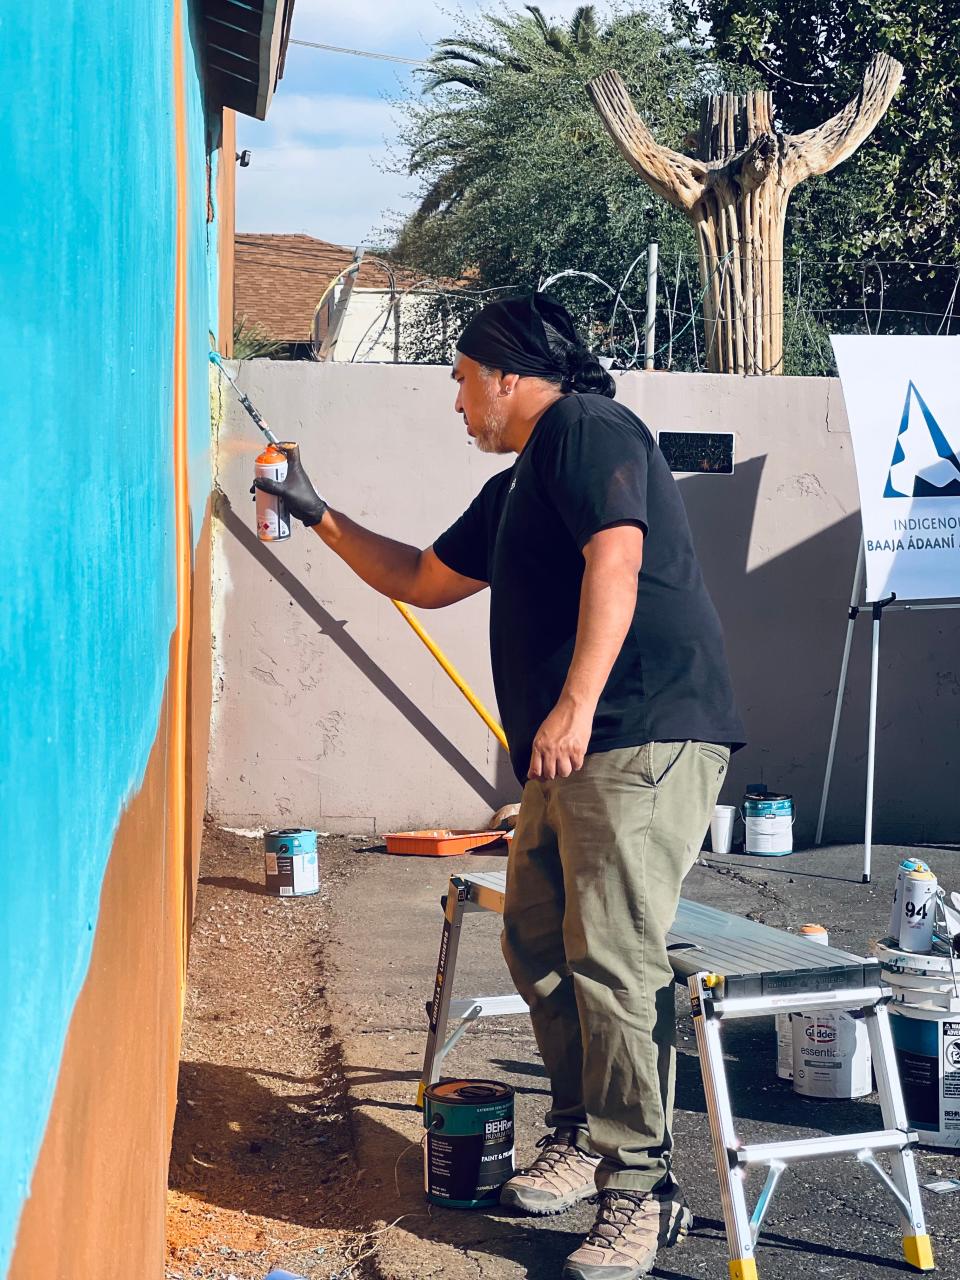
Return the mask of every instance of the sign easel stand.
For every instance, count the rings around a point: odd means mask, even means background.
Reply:
[[[848,613],[848,620],[816,833],[815,846],[821,845],[847,678],[855,625],[860,613],[869,609],[872,617],[872,627],[865,809],[863,883],[870,883],[871,873],[879,664],[882,613],[889,608],[912,612],[959,609],[960,601],[900,601],[894,593],[884,599],[872,602],[861,598],[865,593],[865,553],[863,540],[861,536]]]

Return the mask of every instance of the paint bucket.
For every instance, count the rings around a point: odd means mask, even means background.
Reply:
[[[936,877],[928,870],[909,870],[905,874],[902,886],[902,915],[899,933],[899,948],[903,951],[926,954],[932,949],[938,883]]]
[[[756,794],[748,792],[743,801],[743,815],[745,826],[745,853],[761,856],[782,856],[793,852],[792,830],[794,819],[793,799],[789,795],[771,792]]]
[[[514,1091],[510,1086],[487,1080],[456,1080],[428,1086],[424,1095],[424,1125],[427,1131],[424,1152],[424,1186],[427,1200],[434,1204],[463,1209],[487,1208],[497,1204],[501,1187],[514,1173]]]
[[[919,859],[910,857],[902,860],[899,864],[896,877],[887,936],[895,941],[899,940],[903,911],[903,882],[907,873],[914,870],[930,871],[929,865]]]
[[[949,1148],[960,1147],[960,1012],[949,1013],[942,1008],[925,1004],[894,1001],[890,1006],[892,1033],[908,1121],[911,1127],[917,1130],[921,1143],[927,1146]]]
[[[712,852],[726,854],[731,852],[734,824],[737,812],[735,805],[715,805],[710,825]]]
[[[775,1017],[777,1049],[776,1074],[781,1080],[792,1081],[794,1077],[794,1055],[793,1032],[790,1013],[779,1013]],[[800,930],[800,935],[811,941],[824,945],[829,945],[829,932],[820,924],[804,924]]]
[[[794,1049],[794,1091],[801,1096],[814,1099],[850,1099],[870,1094],[872,1087],[871,1058],[868,1033],[863,1011],[823,1010],[792,1014],[791,1019]]]
[[[307,896],[319,892],[319,877],[317,847],[317,831],[296,828],[270,831],[264,834],[265,854],[265,878],[267,892],[283,897]]]

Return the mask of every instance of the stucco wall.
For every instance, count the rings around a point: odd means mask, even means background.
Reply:
[[[4,15],[0,62],[14,84],[1,127],[5,195],[0,205],[0,374],[22,476],[5,494],[7,540],[0,615],[0,797],[6,841],[0,866],[0,1095],[4,1102],[3,1159],[0,1163],[0,1275],[100,1280],[126,1267],[144,1278],[162,1274],[163,1194],[175,1095],[185,945],[205,776],[191,777],[192,761],[205,756],[209,658],[208,548],[210,471],[208,364],[209,295],[217,274],[207,224],[206,119],[194,6],[186,0],[111,0],[69,11],[49,0],[38,0]]]
[[[386,600],[369,591],[310,533],[298,526],[291,542],[272,548],[256,542],[248,490],[259,435],[234,404],[229,405],[219,448],[220,513],[215,535],[216,679],[209,804],[217,819],[243,826],[297,822],[350,830],[474,824],[518,790],[498,745]],[[735,432],[736,474],[679,477],[706,577],[724,623],[731,665],[751,742],[733,761],[725,798],[737,801],[748,782],[762,781],[797,797],[799,841],[813,836],[859,533],[853,454],[838,382],[822,379],[748,379],[703,375],[621,375],[618,396],[654,428]],[[425,546],[463,509],[487,477],[506,462],[467,450],[446,368],[327,366],[257,361],[242,366],[241,382],[279,434],[299,438],[307,467],[328,500],[371,528]],[[891,840],[956,837],[960,807],[950,784],[960,719],[960,618],[944,614],[889,615],[884,625],[877,797],[878,837]],[[869,622],[859,623],[828,824],[827,837],[855,838],[862,829]],[[491,707],[485,595],[422,619]]]

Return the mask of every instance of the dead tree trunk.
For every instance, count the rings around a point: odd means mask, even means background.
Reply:
[[[821,126],[798,135],[782,135],[774,129],[772,93],[765,91],[717,95],[703,100],[696,157],[688,157],[657,144],[635,109],[619,72],[605,71],[587,86],[592,101],[623,156],[657,194],[682,210],[695,229],[699,248],[708,368],[712,372],[779,374],[783,364],[783,255],[785,216],[791,190],[806,177],[831,171],[858,148],[880,120],[899,85],[904,68],[895,60],[879,53],[870,61],[860,93],[839,113]]]

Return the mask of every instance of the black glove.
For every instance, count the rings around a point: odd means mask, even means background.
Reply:
[[[276,446],[285,454],[288,464],[287,474],[284,480],[278,481],[266,478],[256,478],[253,487],[284,500],[290,513],[309,527],[319,524],[328,505],[314,488],[301,463],[298,444],[285,442]]]

